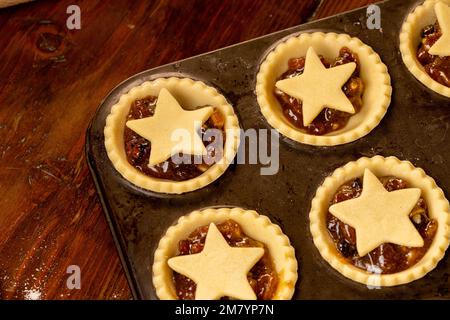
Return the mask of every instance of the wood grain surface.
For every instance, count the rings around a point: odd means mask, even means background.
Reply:
[[[229,0],[77,1],[70,0],[54,1],[41,0],[0,10],[0,152],[0,299],[131,299],[131,294],[89,173],[84,154],[85,131],[99,103],[115,85],[132,75],[143,70],[236,43],[312,20],[359,7],[375,1],[367,0],[283,0]],[[81,30],[66,29],[67,7],[74,3],[81,7]],[[75,264],[81,268],[81,289],[68,289],[66,283],[68,276],[67,267]]]

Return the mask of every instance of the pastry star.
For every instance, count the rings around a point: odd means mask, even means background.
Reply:
[[[192,279],[197,285],[195,296],[195,300],[216,300],[226,296],[232,298],[244,300],[255,300],[256,296],[249,283],[246,275],[264,254],[264,248],[242,248],[230,247],[214,223],[210,223],[203,251],[197,254],[178,256],[168,260],[169,266],[175,271]]]
[[[323,64],[313,48],[311,46],[307,52],[304,71],[302,74],[288,79],[281,80],[276,83],[276,87],[287,94],[295,98],[302,100],[303,106],[303,122],[304,126],[309,126],[325,107],[327,107],[353,114],[355,110],[351,102],[343,92],[342,87],[348,80],[356,68],[356,64],[353,62],[330,68],[326,68]]]
[[[363,189],[362,194],[357,198],[338,203],[330,207],[329,211],[336,217],[356,230],[357,250],[359,256],[363,256],[384,243],[391,243],[411,247],[423,247],[424,241],[409,218],[409,214],[415,206],[420,197],[421,190],[416,188],[410,188],[388,192],[383,185],[373,173],[367,168],[364,174]]]
[[[190,111],[183,109],[167,89],[163,88],[159,93],[154,115],[143,119],[131,120],[126,122],[126,126],[144,138],[151,142],[151,152],[149,162],[149,166],[155,165],[165,161],[173,155],[180,153],[194,155],[206,155],[206,149],[200,137],[197,132],[205,121],[210,117],[213,112],[213,107],[206,107]]]
[[[438,40],[429,50],[430,54],[434,55],[445,56],[450,56],[450,6],[447,5],[439,1],[435,6],[435,10],[438,21],[442,32],[442,36]]]

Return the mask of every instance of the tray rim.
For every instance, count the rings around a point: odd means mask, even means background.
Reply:
[[[161,72],[160,70],[174,65],[203,57],[226,50],[269,37],[284,33],[289,33],[289,34],[277,40],[263,51],[258,62],[257,71],[259,68],[259,64],[264,58],[273,48],[275,44],[280,42],[285,38],[315,29],[318,30],[321,28],[314,28],[308,29],[307,26],[365,9],[372,5],[380,5],[397,0],[382,0],[371,4],[318,19],[314,20],[310,20],[314,15],[304,23],[300,24],[263,35],[227,46],[171,62],[144,70],[130,76],[114,86],[104,97],[99,104],[89,123],[85,133],[85,146],[84,150],[87,162],[102,208],[104,214],[108,223],[122,266],[126,276],[133,300],[144,300],[143,294],[138,281],[135,275],[134,267],[126,256],[126,245],[124,240],[112,213],[104,196],[104,190],[99,182],[100,178],[96,170],[95,162],[90,151],[91,147],[90,139],[92,131],[92,127],[107,99],[110,98],[119,87],[123,87],[126,83],[134,81],[145,76],[151,79],[156,76],[165,74],[165,77],[179,77],[183,75],[196,78],[204,82],[209,79],[201,79],[184,72],[172,71],[174,72]],[[421,0],[412,0],[409,7],[409,11],[423,1]],[[147,195],[144,189],[136,187],[132,190]],[[225,206],[208,206],[204,208],[215,207],[227,207]],[[303,30],[295,30],[300,27],[307,27]],[[151,196],[162,197],[152,193]],[[289,138],[287,143],[292,147]],[[284,138],[280,133],[280,139]],[[178,195],[168,195],[171,197]],[[230,204],[229,207],[235,207]],[[256,81],[254,79],[249,81]],[[404,21],[405,17],[401,20]]]

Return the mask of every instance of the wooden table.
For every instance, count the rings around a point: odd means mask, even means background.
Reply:
[[[85,132],[90,120],[103,97],[119,82],[140,71],[236,43],[299,24],[366,5],[376,0],[283,0],[230,0],[76,1],[81,9],[81,30],[66,30],[67,7],[75,2],[71,0],[53,1],[40,0],[35,2],[0,10],[0,141],[0,299],[130,299],[131,294],[89,173],[84,154]],[[68,290],[66,283],[68,276],[67,267],[75,264],[81,268],[81,289]]]

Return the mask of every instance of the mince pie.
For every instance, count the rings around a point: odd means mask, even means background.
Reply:
[[[259,300],[292,299],[297,278],[297,263],[294,250],[290,244],[288,239],[277,225],[271,223],[269,219],[252,211],[235,208],[221,208],[196,211],[179,219],[177,224],[169,228],[160,242],[155,254],[153,269],[153,280],[157,295],[161,299],[199,300],[238,299],[245,300]]]
[[[195,190],[205,186],[219,177],[226,169],[235,156],[239,141],[239,130],[238,121],[232,107],[216,89],[207,86],[201,82],[185,78],[161,78],[153,81],[146,82],[122,95],[117,104],[113,106],[105,128],[105,144],[108,155],[116,169],[130,182],[142,188],[157,192],[168,193],[181,193]]]
[[[401,161],[394,157],[385,158],[378,156],[372,158],[362,158],[336,170],[331,176],[327,178],[319,189],[313,201],[310,216],[310,226],[315,244],[324,259],[345,276],[355,281],[371,286],[393,286],[407,283],[422,277],[436,267],[438,261],[442,258],[449,243],[450,209],[442,190],[437,186],[433,179],[427,176],[423,170],[416,168],[409,162]]]
[[[258,73],[256,86],[257,98],[263,114],[271,125],[288,137],[299,142],[313,145],[326,146],[344,144],[363,137],[377,126],[386,112],[390,102],[392,88],[386,66],[381,62],[380,58],[373,50],[358,39],[342,34],[315,32],[317,33],[304,33],[296,37],[292,37],[278,45],[267,56]]]
[[[403,25],[400,37],[400,48],[404,63],[412,74],[427,87],[436,92],[450,98],[450,0],[428,0],[418,7],[410,14]]]

